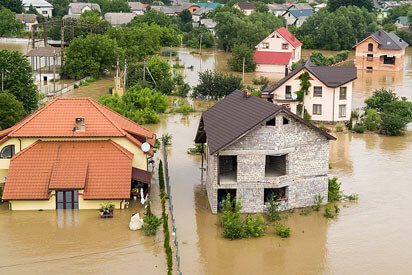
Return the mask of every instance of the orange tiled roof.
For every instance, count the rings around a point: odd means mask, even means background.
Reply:
[[[57,98],[9,129],[4,130],[0,132],[0,140],[12,137],[126,137],[132,142],[139,146],[147,139],[151,145],[155,145],[155,134],[139,125],[89,98]],[[77,117],[85,117],[86,131],[73,131],[75,119]]]
[[[11,159],[8,175],[3,194],[3,200],[36,200],[49,199],[51,189],[84,189],[83,199],[127,199],[130,195],[133,154],[114,142],[110,141],[38,141],[15,156]]]

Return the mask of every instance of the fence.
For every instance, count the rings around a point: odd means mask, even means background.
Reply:
[[[64,94],[75,89],[75,85],[77,85],[79,88],[81,81],[83,81],[88,79],[91,77],[86,77],[78,81],[76,81],[71,84],[66,84],[60,85],[63,87],[55,91],[51,91],[49,92],[53,87],[53,85],[48,85],[46,89],[45,87],[46,90],[42,89],[42,93],[46,96],[40,101],[40,104],[44,104],[51,100]]]
[[[163,153],[164,173],[168,198],[169,211],[172,223],[172,228],[173,234],[172,232],[174,246],[175,246],[176,255],[177,271],[179,275],[183,275],[182,274],[180,267],[180,254],[177,233],[176,223],[174,215],[174,209],[172,201],[172,195],[170,183],[169,172],[169,168],[167,154],[166,146],[163,143]]]

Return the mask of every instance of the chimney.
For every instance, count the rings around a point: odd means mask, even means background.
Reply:
[[[285,65],[285,77],[288,75],[289,71],[287,67]]]
[[[378,36],[381,36],[381,30],[378,31]]]
[[[75,120],[75,126],[73,130],[75,131],[73,132],[84,132],[86,128],[85,123],[85,118],[83,117],[76,117]]]
[[[243,89],[242,91],[244,94],[244,98],[249,98],[251,96],[251,92],[247,89]]]

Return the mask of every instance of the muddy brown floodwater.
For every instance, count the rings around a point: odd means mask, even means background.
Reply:
[[[263,238],[231,241],[221,237],[221,229],[216,215],[211,214],[204,189],[201,183],[200,157],[186,154],[186,150],[193,141],[200,115],[193,114],[189,116],[174,115],[163,118],[160,124],[150,127],[160,135],[165,132],[172,134],[174,143],[169,150],[170,174],[177,227],[177,232],[180,243],[182,268],[183,274],[212,274],[216,275],[239,274],[410,274],[412,267],[410,259],[412,255],[412,218],[409,199],[412,195],[411,179],[412,175],[412,128],[404,137],[387,137],[374,134],[337,134],[337,140],[331,143],[330,157],[332,168],[331,175],[338,176],[345,193],[358,193],[360,198],[357,203],[340,203],[341,211],[336,219],[328,220],[322,216],[322,212],[313,212],[307,216],[300,215],[300,209],[289,215],[285,222],[292,228],[292,236],[285,240],[276,236],[272,227]]]

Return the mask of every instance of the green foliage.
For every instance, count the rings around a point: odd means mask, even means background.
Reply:
[[[261,76],[258,78],[254,78],[252,81],[253,84],[256,85],[267,85],[269,83],[269,79],[267,77]]]
[[[23,26],[20,21],[16,19],[15,14],[11,10],[4,8],[3,9],[0,5],[0,37],[11,36],[17,35],[23,28]]]
[[[329,178],[328,183],[328,202],[333,202],[342,200],[341,199],[341,194],[340,187],[341,185],[336,177],[332,178]]]
[[[239,201],[236,202],[234,198],[232,202],[230,194],[228,194],[223,204],[223,209],[221,217],[221,221],[223,228],[223,237],[231,239],[237,239],[245,237],[244,228],[244,224],[240,215],[241,205]]]
[[[380,114],[374,109],[368,109],[366,112],[364,119],[364,124],[367,130],[370,131],[377,131],[380,126],[382,122],[382,120]]]
[[[305,48],[334,50],[348,50],[359,41],[363,39],[366,33],[370,33],[376,31],[378,27],[374,13],[370,13],[365,9],[361,9],[355,6],[349,6],[347,7],[341,7],[333,12],[326,10],[321,10],[310,17],[303,23],[301,27],[296,30],[296,36],[303,44]]]
[[[336,132],[343,132],[343,125],[341,124],[337,124],[335,127]]]
[[[22,104],[27,113],[35,110],[38,106],[38,96],[37,89],[34,83],[34,79],[32,75],[32,69],[30,64],[24,55],[16,51],[0,50],[0,77],[3,73],[3,88],[8,91],[16,97]]]
[[[359,197],[359,195],[354,193],[349,195],[344,195],[344,199],[350,201],[358,201]]]
[[[184,84],[179,86],[177,90],[177,94],[176,95],[180,97],[187,97],[187,96],[190,91],[190,89],[191,89],[189,84],[185,83]]]
[[[105,14],[109,12],[131,12],[130,8],[126,0],[91,0],[90,2],[99,4],[100,5],[102,14]]]
[[[113,203],[109,202],[104,202],[100,204],[100,206],[99,210],[102,212],[113,212],[114,208],[115,210],[115,205]]]
[[[1,0],[0,3],[0,8],[3,7],[6,9],[8,9],[15,13],[21,13],[23,12],[22,7],[22,1],[20,0]]]
[[[309,89],[311,86],[310,80],[310,76],[308,72],[304,72],[304,73],[300,75],[299,80],[300,78],[300,91],[299,89],[300,94],[298,94],[298,100],[302,101],[303,102],[305,94],[306,95],[308,95],[309,91]],[[302,98],[299,98],[300,97]]]
[[[269,201],[266,205],[265,211],[266,211],[268,218],[271,221],[277,221],[281,220],[281,217],[279,212],[279,208],[280,202],[277,202],[275,197],[272,195],[269,200]]]
[[[313,210],[318,211],[319,211],[324,199],[320,194],[316,194],[318,195],[315,195],[314,200]]]
[[[135,16],[130,24],[130,25],[134,26],[144,24],[149,24],[147,25],[155,24],[159,26],[166,27],[172,27],[177,28],[179,19],[171,16],[169,16],[162,12],[155,10],[152,9],[141,16]]]
[[[161,137],[161,141],[165,146],[169,146],[172,145],[172,135],[168,133],[164,133]]]
[[[181,114],[187,115],[192,112],[195,112],[195,109],[191,106],[185,103],[174,109],[174,112],[179,113],[183,113]]]
[[[254,61],[254,53],[253,49],[250,48],[244,44],[237,44],[233,46],[232,50],[232,54],[229,60],[228,59],[228,64],[231,69],[231,70],[236,71],[242,72],[243,70],[243,60],[245,61],[244,64],[245,64],[244,68],[245,72],[252,72],[254,71],[256,67],[256,63]]]
[[[312,211],[311,208],[310,208],[306,207],[308,208],[303,208],[300,213],[300,215],[304,216],[308,216],[311,212]]]
[[[101,35],[91,34],[84,38],[78,38],[74,39],[66,50],[66,61],[61,71],[70,78],[79,79],[88,76],[100,77],[106,70],[111,70],[115,64],[118,57],[122,50],[117,45],[116,41],[111,39],[105,35]]]
[[[324,215],[323,213],[324,217],[325,217],[329,219],[333,219],[336,215],[330,207],[326,207],[324,211]]]
[[[349,51],[345,50],[343,51],[341,51],[334,56],[325,57],[322,53],[318,51],[314,51],[310,57],[310,60],[315,64],[318,66],[329,66],[342,61],[347,60],[349,53]]]
[[[67,14],[70,1],[68,0],[51,0],[51,2],[50,2],[53,6],[53,16],[62,17]]]
[[[231,51],[235,44],[244,44],[251,49],[256,46],[259,42],[275,29],[284,25],[284,20],[272,14],[258,12],[252,13],[249,17],[242,14],[237,10],[225,7],[216,9],[214,15],[214,19],[217,23],[216,30],[216,35],[218,42],[218,47],[226,51]]]
[[[0,130],[8,128],[12,126],[19,121],[25,116],[26,112],[24,108],[22,103],[12,94],[6,91],[0,93]]]
[[[397,35],[406,42],[410,45],[412,45],[412,33],[408,32],[410,31],[402,30],[398,30],[396,31],[396,35]],[[412,20],[410,21],[411,23],[412,21]]]
[[[388,103],[395,101],[399,99],[393,91],[393,90],[388,89],[384,88],[380,88],[382,89],[375,90],[372,96],[368,98],[365,100],[366,108],[367,109],[374,109],[378,111],[378,112],[382,112],[385,104]]]
[[[372,11],[373,9],[373,4],[372,0],[328,0],[328,6],[327,6],[330,11],[334,11],[343,6],[356,6],[360,8],[364,8],[368,10],[368,11]]]
[[[195,87],[194,87],[192,96],[195,98],[204,98],[219,99],[224,97],[229,94],[238,89],[242,89],[243,86],[241,82],[242,79],[240,77],[233,75],[224,74],[217,72],[208,71],[203,72],[199,73],[199,84]]]
[[[360,123],[358,123],[354,125],[352,129],[354,132],[359,133],[364,133],[366,130],[366,126]]]
[[[407,120],[403,117],[395,113],[385,113],[383,114],[382,115],[382,119],[381,130],[383,134],[391,136],[400,136],[405,134],[405,128],[407,124]]]
[[[199,27],[194,29],[190,31],[185,33],[183,36],[183,43],[189,47],[194,48],[199,48],[200,46],[200,36],[202,36],[202,48],[210,48],[214,47],[215,43],[215,39],[213,35],[206,27],[202,26]]]
[[[264,235],[265,233],[265,222],[263,218],[260,214],[256,214],[253,218],[251,215],[247,215],[246,219],[245,220],[245,235],[248,237],[260,237]]]
[[[145,235],[148,236],[152,236],[156,234],[157,230],[162,223],[162,219],[155,216],[156,215],[150,214],[148,215],[146,215],[143,219],[144,223],[142,228]]]
[[[290,237],[291,233],[291,229],[283,224],[279,223],[278,222],[275,226],[275,230],[276,234],[282,238],[286,238]]]

